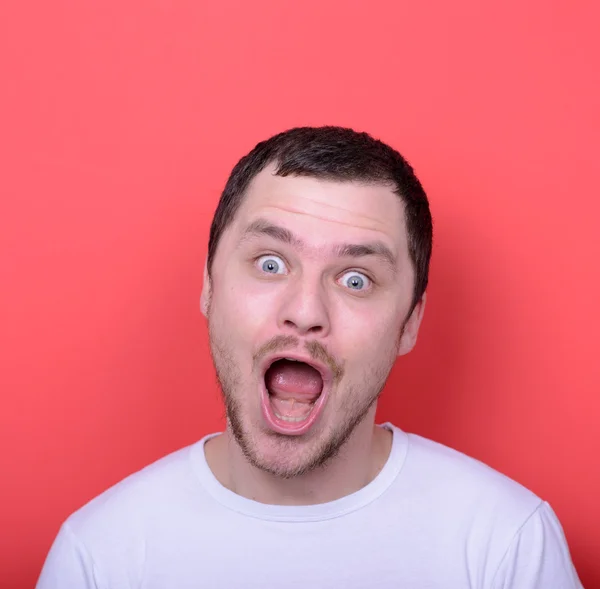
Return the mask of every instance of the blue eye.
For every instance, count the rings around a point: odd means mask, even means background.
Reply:
[[[282,259],[277,256],[271,255],[261,256],[258,260],[258,264],[261,270],[266,273],[277,274],[285,274],[286,272],[285,264]]]
[[[370,285],[371,281],[363,274],[359,273],[355,271],[350,271],[345,274],[342,279],[342,284],[351,290],[355,290],[359,291],[364,290]]]

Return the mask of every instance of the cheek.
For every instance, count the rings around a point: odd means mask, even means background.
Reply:
[[[367,367],[374,363],[379,363],[388,357],[397,342],[401,326],[399,315],[395,309],[393,313],[382,313],[381,309],[386,307],[382,304],[376,308],[365,310],[365,312],[355,313],[351,316],[340,317],[340,326],[344,325],[339,331],[341,349],[345,350],[344,356],[350,361]]]
[[[223,281],[223,288],[219,288],[214,291],[214,305],[215,317],[224,330],[231,334],[231,339],[246,341],[254,345],[264,343],[264,336],[261,340],[261,334],[273,320],[276,306],[275,293],[273,287],[267,289],[267,285],[254,283],[250,281],[237,281],[229,280],[226,285]]]

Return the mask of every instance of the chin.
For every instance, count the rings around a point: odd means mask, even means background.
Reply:
[[[298,436],[288,436],[271,431],[262,430],[251,437],[244,453],[254,466],[264,471],[283,478],[291,478],[307,471],[314,460],[314,440],[311,442]]]
[[[237,403],[232,396],[225,395],[228,419],[228,428],[245,457],[251,465],[260,470],[271,474],[279,478],[290,479],[306,474],[322,466],[337,454],[340,443],[339,436],[326,427],[327,411],[323,412],[319,420],[303,434],[293,433],[282,433],[273,429],[264,415],[264,407],[255,406],[251,408],[246,404]]]
[[[291,478],[306,471],[313,461],[314,441],[310,442],[303,436],[288,436],[274,432],[268,428],[258,420],[240,418],[240,413],[234,411],[228,415],[228,424],[232,435],[248,462],[258,469],[282,478]]]
[[[266,456],[260,460],[252,464],[257,468],[278,478],[283,479],[293,479],[307,474],[315,469],[313,462],[309,457],[288,457],[284,458],[280,457],[277,458]]]
[[[256,429],[247,436],[243,436],[240,440],[236,435],[236,439],[248,461],[255,467],[279,478],[290,479],[304,475],[322,466],[337,454],[337,444],[332,440],[328,439],[324,432],[313,431],[311,436],[291,436],[278,433],[268,429]]]

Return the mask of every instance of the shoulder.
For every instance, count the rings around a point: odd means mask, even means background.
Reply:
[[[454,518],[462,525],[469,519],[476,525],[479,521],[486,528],[505,531],[507,541],[536,511],[544,501],[537,495],[516,481],[476,459],[442,444],[414,434],[407,434],[395,428],[397,435],[403,437],[406,445],[405,461],[399,481],[404,485],[404,490],[427,509],[439,512],[446,520]]]
[[[199,451],[202,441],[174,452],[160,459],[120,481],[90,501],[71,515],[66,523],[76,536],[87,545],[93,545],[120,534],[135,534],[165,519],[171,519],[188,504],[192,497],[197,501],[202,495],[201,486],[194,471],[193,453]]]
[[[469,491],[473,493],[484,491],[488,493],[493,491],[493,495],[506,496],[511,499],[533,504],[537,507],[542,500],[521,484],[484,463],[459,451],[434,441],[415,434],[406,434],[408,446],[407,457],[407,465],[426,479],[439,481],[449,485],[448,491],[456,487],[462,492]]]
[[[39,585],[41,587],[87,587],[93,577],[95,586],[129,586],[133,579],[142,579],[148,552],[172,531],[184,529],[193,499],[195,508],[203,509],[201,485],[195,473],[194,453],[203,451],[202,441],[168,455],[127,477],[93,499],[76,511],[64,522],[46,560]]]
[[[507,583],[520,587],[581,588],[571,562],[568,548],[561,525],[549,504],[521,484],[480,461],[434,441],[394,428],[394,433],[404,450],[404,462],[395,482],[395,492],[392,498],[400,514],[406,509],[411,521],[417,522],[418,529],[427,539],[427,549],[430,553],[435,545],[439,547],[439,554],[447,556],[454,550],[457,557],[463,556],[471,578],[485,579],[485,586],[505,587]]]

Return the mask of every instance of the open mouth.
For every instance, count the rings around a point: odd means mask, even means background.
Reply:
[[[326,385],[329,380],[328,371],[326,367],[316,365],[311,362],[291,357],[273,358],[264,373],[263,410],[264,417],[271,428],[281,433],[298,435],[307,431],[317,418],[324,403]]]

